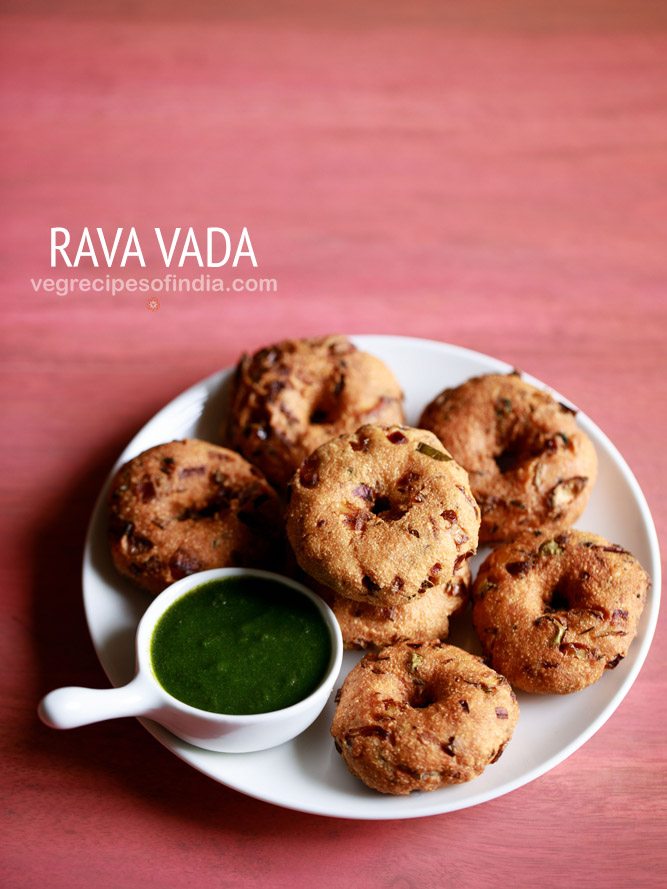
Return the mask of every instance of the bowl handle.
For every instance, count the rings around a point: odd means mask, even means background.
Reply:
[[[104,689],[94,689],[78,687],[66,687],[55,690],[46,695],[39,704],[38,713],[41,720],[48,726],[59,729],[67,729],[119,717],[144,715],[156,707],[158,702],[154,692],[141,675],[137,675],[129,684],[118,688]]]

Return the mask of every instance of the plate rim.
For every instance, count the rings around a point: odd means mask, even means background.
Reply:
[[[659,615],[661,594],[661,564],[659,543],[654,521],[646,498],[627,461],[602,429],[584,412],[577,408],[577,418],[587,433],[600,440],[631,490],[639,510],[651,559],[650,572],[652,577],[651,604],[643,638],[636,643],[635,658],[623,683],[592,722],[556,753],[543,762],[507,783],[446,805],[428,795],[423,797],[434,803],[423,808],[401,812],[399,802],[410,797],[383,797],[397,802],[388,806],[386,812],[350,812],[345,806],[317,805],[317,800],[299,804],[267,792],[260,793],[214,775],[203,764],[211,753],[188,745],[151,720],[142,718],[138,720],[161,744],[190,766],[220,784],[254,799],[295,811],[327,817],[366,821],[405,820],[439,815],[470,808],[501,797],[535,780],[556,767],[580,748],[605,724],[627,696],[644,664],[653,640]],[[175,410],[181,401],[185,404],[203,388],[207,398],[233,369],[232,365],[216,371],[190,385],[171,399],[144,422],[127,443],[110,469],[96,500],[89,520],[84,543],[81,576],[85,619],[95,653],[109,681],[114,682],[98,648],[89,611],[91,594],[87,589],[86,576],[91,569],[91,549],[100,511],[104,509],[111,480],[118,467],[129,458],[137,441],[149,426]],[[431,339],[391,334],[350,334],[349,338],[359,347],[372,351],[374,343],[389,344],[397,340],[407,345],[431,348],[496,366],[500,372],[514,369],[513,365],[485,353],[454,344]],[[576,407],[569,399],[547,384],[527,372],[521,371],[522,378],[567,404]]]

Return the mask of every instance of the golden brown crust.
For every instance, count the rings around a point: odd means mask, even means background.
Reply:
[[[160,445],[143,452],[120,468],[112,483],[109,502],[109,539],[113,560],[118,570],[155,595],[174,581],[197,571],[218,567],[234,566],[275,568],[280,565],[284,548],[278,496],[258,470],[232,451],[198,440],[184,440]]]
[[[434,432],[468,472],[473,493],[482,510],[481,542],[509,540],[526,528],[540,528],[552,534],[571,526],[583,512],[597,475],[597,458],[592,442],[578,426],[573,412],[546,393],[526,383],[517,375],[490,374],[469,380],[460,386],[443,392],[426,407],[419,425]]]
[[[350,435],[344,435],[325,443],[304,461],[292,482],[287,517],[287,534],[301,568],[313,578],[338,594],[362,602],[391,608],[451,579],[455,568],[476,552],[480,512],[470,491],[466,474],[431,433],[407,427],[365,425]]]
[[[518,718],[518,705],[509,683],[476,657],[458,648],[436,641],[420,643],[400,643],[366,655],[347,677],[339,694],[339,700],[331,731],[337,747],[350,771],[370,787],[382,793],[405,794],[418,790],[434,790],[442,786],[469,781],[498,759],[511,737]]]
[[[241,358],[237,368],[233,392],[228,433],[232,446],[261,469],[269,480],[279,488],[284,488],[302,461],[319,445],[337,435],[353,431],[364,423],[403,423],[402,392],[392,372],[376,357],[359,350],[344,336],[328,336],[320,338],[283,341]]]
[[[473,622],[487,657],[494,668],[503,673],[515,687],[529,692],[565,694],[579,690],[598,680],[606,669],[614,668],[626,654],[635,635],[650,583],[647,573],[630,553],[593,533],[571,530],[552,537],[538,531],[524,533],[514,541],[498,547],[481,566],[473,588]]]
[[[468,561],[460,565],[447,583],[434,586],[421,595],[394,607],[376,607],[334,594],[324,596],[330,604],[339,623],[346,649],[363,649],[381,647],[403,641],[425,641],[433,639],[444,640],[448,636],[450,618],[466,607],[471,582],[471,573]]]

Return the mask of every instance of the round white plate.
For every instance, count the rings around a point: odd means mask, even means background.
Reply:
[[[296,810],[351,819],[397,819],[439,814],[475,805],[504,794],[544,774],[574,752],[604,724],[628,692],[645,659],[657,620],[660,590],[659,550],[654,525],[642,492],[623,458],[600,430],[581,412],[577,419],[595,443],[599,459],[599,477],[587,509],[577,526],[597,532],[634,553],[651,575],[653,584],[637,636],[626,659],[590,688],[566,697],[519,696],[521,715],[515,734],[500,760],[472,782],[405,797],[389,797],[371,791],[349,774],[329,737],[333,700],[313,726],[294,741],[267,751],[248,754],[221,754],[194,748],[148,720],[142,721],[149,731],[180,758],[217,781],[253,797]],[[84,606],[94,646],[111,683],[121,685],[134,675],[134,630],[150,599],[118,576],[111,563],[106,542],[106,499],[109,480],[98,500],[88,532],[83,565]],[[448,344],[394,336],[357,336],[354,343],[384,360],[395,372],[405,391],[407,420],[415,424],[424,405],[441,390],[482,373],[512,370],[506,364],[490,357]],[[195,385],[167,405],[134,437],[118,460],[117,466],[149,447],[176,438],[195,437],[217,441],[220,422],[225,410],[229,371],[222,371]],[[454,626],[451,641],[476,652],[478,647],[467,615]],[[347,653],[340,679],[359,657]]]

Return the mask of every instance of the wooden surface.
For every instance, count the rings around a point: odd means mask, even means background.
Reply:
[[[306,4],[60,4],[3,4],[3,193],[2,494],[2,646],[3,834],[0,882],[7,887],[247,886],[484,887],[659,886],[666,866],[665,634],[663,621],[639,680],[611,720],[585,747],[545,777],[501,799],[460,813],[407,822],[359,823],[306,816],[259,803],[219,786],[178,761],[130,719],[58,734],[39,725],[34,711],[40,695],[61,684],[105,685],[84,623],[79,574],[84,532],[98,489],[122,445],[161,405],[194,381],[234,361],[240,352],[280,337],[336,331],[422,335],[491,353],[545,380],[581,406],[618,445],[647,495],[661,538],[665,535],[667,146],[667,12],[660,2],[337,4],[328,13]],[[28,279],[49,274],[49,226],[249,226],[259,261],[258,275],[277,279],[278,293],[164,294],[158,311],[147,311],[142,295],[34,293]]]

